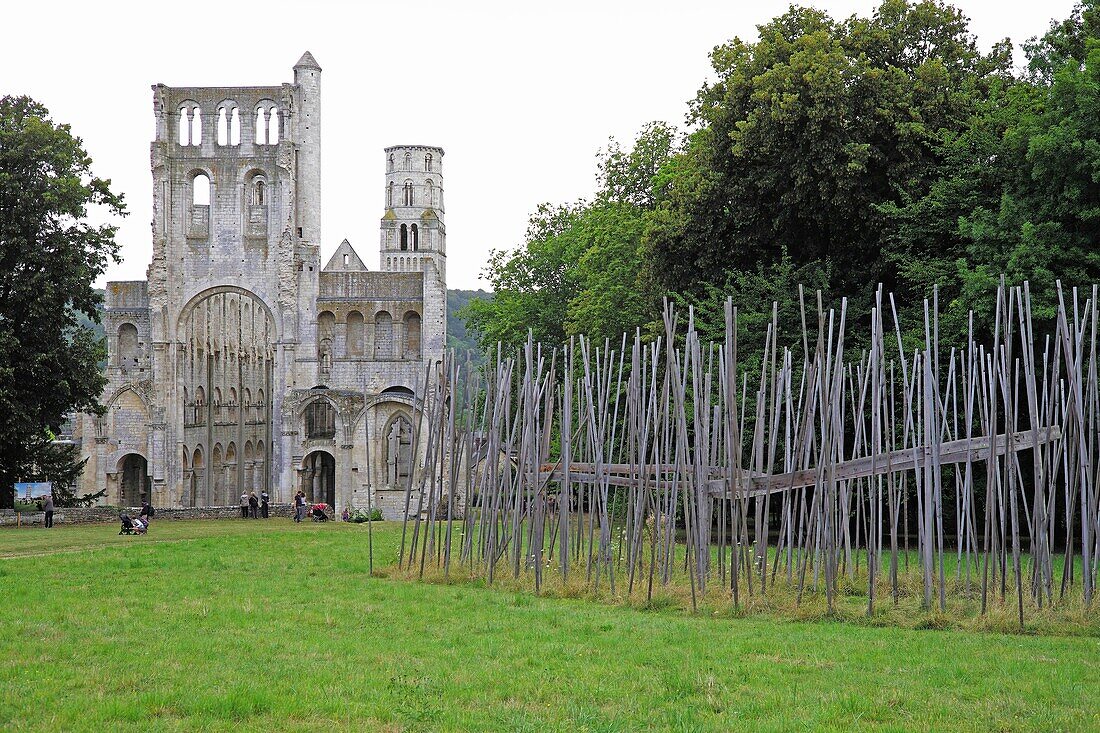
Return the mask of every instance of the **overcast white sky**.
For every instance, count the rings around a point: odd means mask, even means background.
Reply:
[[[153,132],[151,85],[266,85],[292,81],[292,66],[307,48],[323,67],[323,259],[347,237],[372,269],[377,267],[378,222],[383,213],[384,146],[408,142],[444,147],[450,288],[476,288],[490,248],[511,248],[522,241],[528,217],[540,201],[562,202],[592,195],[596,153],[612,135],[627,144],[646,120],[665,120],[682,126],[686,105],[709,74],[708,50],[732,37],[755,38],[757,25],[784,11],[789,3],[769,0],[750,2],[612,2],[561,0],[540,3],[426,0],[411,2],[224,2],[114,3],[17,2],[0,9],[4,29],[0,52],[0,94],[29,94],[48,106],[56,121],[69,122],[85,143],[98,175],[113,179],[115,190],[125,193],[130,213],[119,230],[123,262],[110,268],[105,279],[143,279],[151,253],[149,145]],[[959,0],[983,49],[1007,35],[1018,45],[1070,13],[1073,1]],[[869,0],[821,0],[811,3],[838,18],[869,13],[878,4]]]

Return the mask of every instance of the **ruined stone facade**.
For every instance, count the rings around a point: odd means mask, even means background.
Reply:
[[[308,51],[293,68],[293,83],[267,87],[152,87],[157,136],[151,146],[153,255],[146,281],[108,283],[105,321],[109,358],[105,417],[80,416],[73,434],[87,460],[83,490],[108,490],[103,503],[132,506],[148,495],[158,507],[234,506],[243,492],[267,490],[276,502],[289,502],[297,489],[336,508],[379,505],[392,517],[403,503],[407,477],[422,457],[412,455],[418,392],[427,364],[442,359],[446,335],[446,241],[441,148],[406,144],[385,149],[381,230],[381,271],[370,272],[346,239],[323,267],[321,261],[321,68]]]

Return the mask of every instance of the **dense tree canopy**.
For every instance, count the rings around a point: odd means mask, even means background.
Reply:
[[[777,325],[785,335],[798,332],[797,285],[823,289],[826,303],[849,297],[855,313],[867,313],[878,284],[897,294],[903,328],[920,326],[923,300],[938,285],[942,332],[948,341],[964,333],[967,312],[992,309],[991,293],[1001,274],[1016,284],[1028,279],[1039,319],[1055,300],[1055,281],[1084,286],[1100,280],[1100,9],[1090,0],[1023,45],[1028,66],[1014,70],[1010,40],[1000,40],[983,54],[961,11],[940,1],[884,0],[870,16],[837,20],[818,10],[796,6],[760,27],[757,41],[734,39],[711,52],[713,78],[699,90],[687,111],[689,131],[682,141],[668,125],[649,124],[629,151],[613,143],[599,158],[600,191],[592,203],[540,207],[524,245],[494,255],[486,270],[496,292],[492,301],[473,304],[465,313],[487,343],[517,344],[531,330],[536,338],[553,343],[579,332],[615,338],[623,331],[658,332],[662,297],[694,307],[705,330],[727,294],[735,297],[747,344],[762,341],[777,300]]]
[[[59,450],[49,440],[50,433],[58,433],[67,413],[73,409],[91,411],[98,408],[97,400],[105,382],[98,365],[104,345],[78,321],[79,314],[98,321],[97,307],[101,296],[91,285],[104,271],[109,258],[116,257],[115,226],[88,223],[89,207],[96,206],[115,216],[125,213],[122,197],[110,191],[110,181],[91,175],[91,161],[68,125],[53,123],[45,107],[26,97],[0,97],[0,506],[11,506],[14,481],[41,476],[45,465],[65,474],[75,458],[70,451]]]

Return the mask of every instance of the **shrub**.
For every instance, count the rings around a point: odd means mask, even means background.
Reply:
[[[359,523],[378,521],[383,521],[383,516],[381,510],[376,507],[369,510],[357,509],[350,515],[350,522]]]

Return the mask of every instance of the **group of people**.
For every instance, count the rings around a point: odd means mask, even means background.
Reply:
[[[327,504],[322,502],[310,505],[308,502],[304,491],[300,490],[294,495],[293,503],[294,507],[294,521],[297,523],[304,521],[308,514],[313,520],[320,521],[328,521],[329,517],[326,511],[329,508]]]
[[[241,494],[240,501],[241,516],[245,519],[269,518],[269,494],[265,491],[261,492],[259,498],[254,491]]]
[[[149,501],[144,500],[138,517],[132,517],[127,513],[120,514],[121,526],[119,534],[146,534],[152,517],[154,514],[154,510]]]

